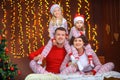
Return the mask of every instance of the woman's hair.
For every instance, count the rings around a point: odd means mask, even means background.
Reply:
[[[83,40],[84,44],[85,47],[89,42],[86,36],[84,35],[82,35],[76,38],[81,38]],[[72,37],[70,41],[70,45],[73,45],[73,43],[75,39],[75,37]]]

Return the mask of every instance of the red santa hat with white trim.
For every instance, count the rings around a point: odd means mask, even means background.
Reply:
[[[53,15],[54,9],[58,7],[59,9],[60,7],[61,6],[57,4],[53,4],[50,9],[51,14]]]
[[[81,20],[84,24],[84,16],[79,14],[76,14],[74,20],[74,25],[77,21]]]

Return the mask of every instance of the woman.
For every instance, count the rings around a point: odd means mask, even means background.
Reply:
[[[97,56],[93,50],[90,50],[89,54],[88,51],[86,54],[86,49],[84,48],[88,43],[88,41],[84,35],[81,35],[81,36],[74,38],[74,37],[71,39],[71,43],[69,44],[73,45],[74,49],[75,47],[78,52],[78,54],[73,54],[73,56],[75,59],[74,63],[69,63],[68,66],[69,67],[67,67],[63,70],[62,70],[61,74],[68,74],[78,72],[76,73],[83,74],[88,74],[92,75],[99,74],[110,71],[114,68],[114,64],[111,62],[107,63],[103,65],[101,64]]]

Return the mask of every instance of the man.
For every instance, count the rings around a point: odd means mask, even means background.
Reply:
[[[47,73],[51,72],[49,73],[56,73],[54,74],[60,73],[60,68],[62,70],[64,67],[66,63],[67,62],[62,63],[66,55],[66,52],[64,46],[65,41],[66,37],[66,30],[64,28],[60,27],[56,29],[55,32],[55,39],[57,44],[52,46],[52,48],[49,53],[46,57],[46,68],[43,67],[39,64],[36,62],[40,59],[38,58],[43,58],[41,57],[42,55],[37,53],[41,52],[39,53],[41,53],[43,49],[43,47],[38,50],[38,51],[29,55],[30,59],[34,59],[30,61],[30,68],[31,68],[33,72],[38,73],[43,73],[41,74]]]

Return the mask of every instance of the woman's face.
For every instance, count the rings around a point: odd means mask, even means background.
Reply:
[[[75,27],[78,29],[81,29],[84,25],[83,21],[79,20],[75,23]]]
[[[79,49],[83,47],[84,46],[84,42],[83,42],[82,38],[75,38],[73,42],[74,47],[77,49]]]
[[[58,18],[62,15],[61,10],[60,8],[56,7],[54,10],[53,15],[57,18]]]

